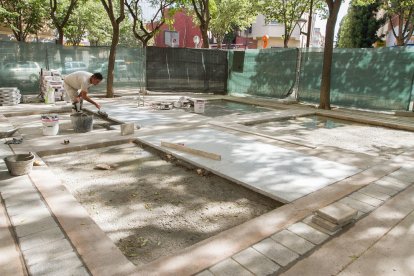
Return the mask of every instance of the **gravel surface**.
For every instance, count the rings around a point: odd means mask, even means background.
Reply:
[[[66,187],[86,209],[90,215],[131,261],[137,265],[145,264],[162,256],[169,255],[232,227],[279,207],[281,204],[214,175],[200,176],[197,172],[168,162],[134,144],[126,144],[104,148],[43,157],[43,159],[54,173],[59,176]],[[99,170],[94,167],[99,164],[112,167],[110,170]]]

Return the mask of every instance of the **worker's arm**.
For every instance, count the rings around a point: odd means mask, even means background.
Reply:
[[[82,90],[79,94],[79,96],[83,99],[84,99],[92,104],[94,104],[99,110],[101,106],[99,105],[101,104],[99,104],[93,100],[87,95],[87,91]]]

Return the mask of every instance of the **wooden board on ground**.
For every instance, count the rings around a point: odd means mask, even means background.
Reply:
[[[161,141],[161,146],[162,146],[174,149],[185,152],[203,157],[209,158],[215,160],[221,160],[221,155],[204,151],[191,148],[187,147],[183,145],[172,143]]]

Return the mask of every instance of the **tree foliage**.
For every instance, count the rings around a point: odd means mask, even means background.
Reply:
[[[190,12],[194,12],[196,24],[199,26],[202,38],[203,43],[202,48],[209,48],[209,41],[208,32],[210,28],[211,15],[211,11],[216,9],[214,0],[190,0],[188,1],[183,1],[185,6]]]
[[[352,4],[352,1],[347,14],[342,20],[339,32],[338,47],[345,48],[371,48],[374,43],[380,39],[377,34],[378,29],[385,23],[385,18],[377,18],[377,14],[380,6],[380,1],[378,0],[371,4],[363,6],[357,6]]]
[[[64,30],[65,25],[67,24],[71,15],[79,1],[79,0],[62,0],[58,2],[57,0],[49,0],[49,4],[50,10],[49,14],[54,26],[56,29],[58,33],[58,38],[57,43],[61,45],[63,44]]]
[[[390,24],[391,30],[396,40],[396,46],[402,46],[406,45],[412,36],[414,31],[414,0],[381,0],[382,8],[385,12],[385,16],[387,17]],[[355,0],[357,5],[366,5],[371,4],[376,2],[376,0]]]
[[[149,21],[145,22],[142,17],[142,8],[140,4],[140,0],[126,0],[125,4],[132,18],[132,31],[135,38],[141,41],[144,47],[148,46],[148,43],[159,31],[161,27],[165,24],[168,19],[165,9],[169,9],[169,15],[176,10],[170,8],[178,1],[172,0],[152,0],[150,4],[156,10],[152,17]]]
[[[44,24],[44,20],[46,12],[45,2],[41,0],[0,0],[0,22],[5,25],[10,27],[16,40],[24,42],[30,34],[36,35],[42,28]]]
[[[284,33],[283,37],[284,41],[284,47],[287,48],[291,35],[298,23],[297,23],[304,13],[309,7],[310,0],[264,0],[262,3],[262,7],[261,9],[266,18],[267,21],[275,20],[280,23],[284,24]]]
[[[236,28],[240,29],[244,29],[250,26],[250,25],[255,19],[257,15],[258,11],[257,1],[241,0],[215,0],[215,9],[211,13],[211,17],[210,30],[212,34],[217,40],[218,48],[221,48],[221,44],[226,34]]]

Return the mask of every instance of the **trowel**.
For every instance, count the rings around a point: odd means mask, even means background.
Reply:
[[[108,115],[105,111],[101,111],[101,109],[99,109],[97,113],[99,113],[97,114],[103,118],[107,118],[108,116]]]
[[[14,128],[16,129],[6,131],[4,132],[0,132],[0,139],[5,138],[11,137],[14,133],[18,131],[18,128]]]

